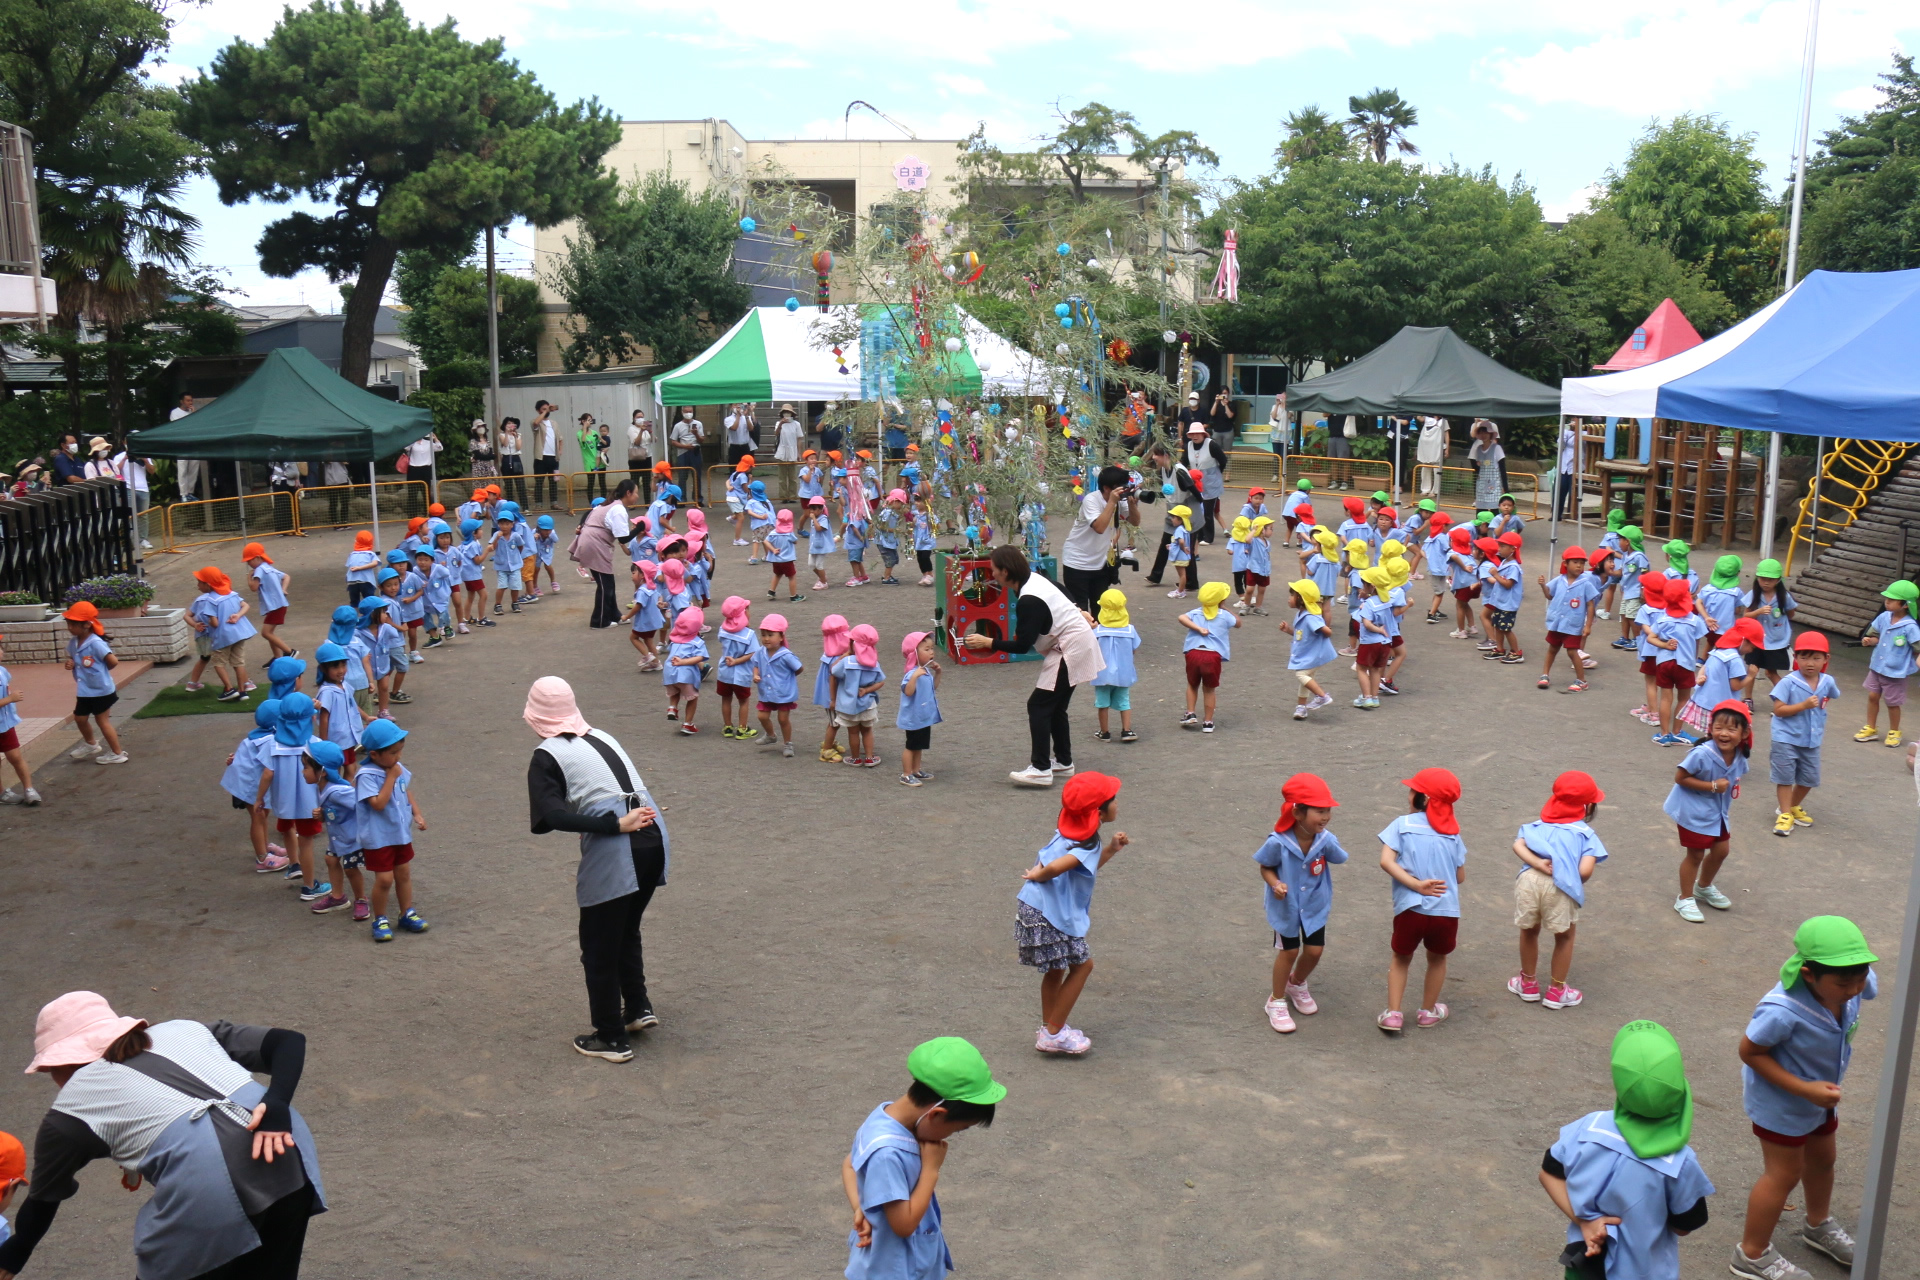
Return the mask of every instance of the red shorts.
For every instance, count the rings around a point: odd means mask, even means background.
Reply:
[[[288,819],[282,818],[276,820],[276,828],[279,833],[297,832],[298,835],[310,837],[322,834],[324,830],[324,824],[321,819],[311,818],[302,818]]]
[[[1724,824],[1718,836],[1699,833],[1683,827],[1676,827],[1682,848],[1690,850],[1708,850],[1721,841],[1728,839],[1729,833]]]
[[[1295,530],[1298,524],[1298,518],[1291,515],[1283,515],[1282,519],[1284,522],[1286,530],[1290,534]]]
[[[1837,1110],[1829,1108],[1827,1112],[1827,1118],[1819,1127],[1807,1133],[1799,1135],[1785,1135],[1764,1128],[1756,1123],[1751,1125],[1753,1133],[1763,1141],[1783,1146],[1796,1147],[1804,1146],[1810,1138],[1827,1135],[1836,1131],[1838,1126]]]
[[[790,712],[798,706],[797,702],[768,703],[762,700],[756,703],[758,711],[771,713]]]
[[[1392,638],[1390,647],[1395,649],[1404,648],[1404,636],[1396,636]]]
[[[424,627],[424,619],[408,620],[405,625],[410,630],[416,630]]]
[[[1359,645],[1355,664],[1362,669],[1384,667],[1388,664],[1391,645],[1383,643],[1367,643]]]
[[[264,614],[262,618],[263,625],[279,625],[285,623],[287,612],[287,606],[282,606]]]
[[[464,587],[470,593],[484,593],[484,581],[464,581]]]
[[[1640,673],[1646,676],[1655,676],[1658,668],[1658,659],[1650,656],[1641,660]]]
[[[1220,682],[1221,666],[1221,655],[1213,650],[1188,650],[1184,655],[1187,684],[1191,687],[1202,686],[1208,688],[1217,688]]]
[[[20,745],[16,728],[10,728],[0,733],[0,753],[10,752],[19,749]]]
[[[1271,575],[1263,575],[1255,573],[1249,570],[1245,572],[1246,581],[1251,585],[1263,587],[1271,585]]]
[[[1448,955],[1456,948],[1458,917],[1423,914],[1410,908],[1393,916],[1391,948],[1395,955],[1412,956],[1422,943],[1431,955]]]
[[[348,747],[343,749],[343,762],[344,766],[350,768],[355,764],[357,753],[357,748],[353,747]]]
[[[781,578],[794,579],[796,575],[796,561],[782,561],[780,562],[770,562],[773,578]]]
[[[384,846],[376,849],[364,850],[365,866],[367,870],[377,873],[391,872],[400,866],[410,863],[414,857],[414,849],[410,842],[403,845]]]
[[[1680,668],[1676,660],[1659,661],[1655,674],[1656,687],[1662,689],[1691,690],[1695,684],[1695,672]]]
[[[1469,604],[1478,594],[1480,590],[1476,587],[1454,589],[1453,594],[1457,602],[1464,605]]]
[[[1548,631],[1545,637],[1546,643],[1550,650],[1555,650],[1563,648],[1572,649],[1582,649],[1584,637],[1580,635]]]

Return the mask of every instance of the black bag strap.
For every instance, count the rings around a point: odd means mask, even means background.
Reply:
[[[641,798],[636,789],[632,778],[620,753],[605,742],[590,732],[581,736],[581,740],[590,745],[608,767],[619,784],[630,809],[639,805]]]

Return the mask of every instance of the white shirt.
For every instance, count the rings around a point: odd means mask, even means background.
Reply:
[[[170,413],[169,421],[176,421],[189,415],[190,411],[177,406]]]
[[[1443,462],[1448,431],[1446,418],[1430,416],[1423,419],[1416,451],[1417,461],[1424,464],[1437,465]]]
[[[1477,463],[1498,462],[1504,458],[1504,450],[1500,443],[1499,430],[1496,423],[1486,422],[1481,424],[1491,428],[1491,438],[1484,441],[1477,437],[1468,452],[1469,459]]]
[[[608,512],[603,518],[604,526],[617,542],[623,542],[631,536],[631,514],[624,503],[617,501],[605,503]]]
[[[429,467],[433,463],[433,455],[444,449],[442,443],[431,437],[425,437],[408,446],[409,467]]]
[[[113,464],[125,482],[130,492],[139,493],[149,492],[148,478],[144,460],[131,457],[124,451],[113,459]]]
[[[334,461],[327,461],[323,467],[323,477],[326,484],[330,486],[345,485],[349,483],[349,474],[345,463]]]
[[[727,416],[724,421],[727,432],[727,442],[731,445],[746,445],[751,443],[751,428],[755,420],[747,414],[733,414]]]
[[[87,479],[101,478],[121,478],[117,464],[112,459],[100,460],[90,459],[85,465],[83,473]]]
[[[1579,436],[1579,429],[1573,424],[1569,423],[1562,427],[1559,445],[1559,455],[1558,468],[1563,473],[1570,473],[1575,470]]]
[[[1079,570],[1097,570],[1106,567],[1109,546],[1114,540],[1115,526],[1111,522],[1105,531],[1095,529],[1092,524],[1106,511],[1106,498],[1096,489],[1083,495],[1079,508],[1062,548],[1060,560],[1063,566]],[[1115,505],[1114,523],[1120,520],[1121,506]]]
[[[776,423],[776,441],[775,460],[785,462],[797,462],[800,457],[800,444],[802,436],[802,426],[797,419],[787,418]]]
[[[539,434],[539,457],[544,458],[555,456],[555,430],[550,419],[541,419],[534,424]]]
[[[677,447],[685,449],[694,449],[699,447],[704,437],[704,424],[697,419],[677,419],[670,434],[671,442]]]
[[[653,434],[650,425],[642,423],[630,423],[627,430],[630,452],[637,451],[642,457],[652,457]]]

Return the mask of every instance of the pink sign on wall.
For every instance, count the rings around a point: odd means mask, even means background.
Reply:
[[[908,191],[925,189],[928,184],[928,166],[917,157],[909,155],[899,158],[892,167],[898,189]]]

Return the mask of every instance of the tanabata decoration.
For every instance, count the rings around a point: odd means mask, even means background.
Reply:
[[[1237,256],[1237,232],[1230,229],[1224,233],[1224,246],[1214,282],[1214,295],[1230,302],[1237,302],[1240,279],[1240,268]]]
[[[1065,315],[1058,318],[1060,325],[1064,328],[1072,328],[1076,322],[1072,315]]]
[[[1108,358],[1117,362],[1125,362],[1133,355],[1133,348],[1123,339],[1114,339],[1107,344],[1106,351]]]
[[[846,363],[842,347],[836,345],[830,349],[838,364],[838,373],[845,376],[851,376],[851,372]]]
[[[812,265],[816,275],[816,300],[821,313],[827,313],[830,308],[830,287],[829,278],[833,268],[834,256],[830,250],[822,249],[814,252],[812,256]]]
[[[1069,256],[1072,251],[1071,244],[1063,242],[1056,246],[1056,252],[1059,256],[1064,257]]]
[[[796,312],[800,306],[799,300],[793,296],[789,296],[785,301],[784,305],[786,310],[790,312]]]
[[[948,337],[945,341],[945,349],[951,354],[957,354],[963,349],[964,344],[960,338],[956,337]]]
[[[739,227],[743,234],[752,234],[757,228],[756,220],[749,216],[740,218]]]
[[[1056,304],[1054,311],[1057,317],[1063,318],[1069,316],[1072,310],[1071,305],[1065,302],[1061,302]]]
[[[974,251],[964,251],[956,255],[954,279],[960,284],[969,284],[977,282],[982,276],[984,268],[978,253]]]

